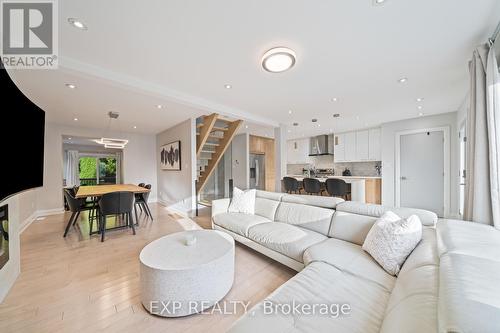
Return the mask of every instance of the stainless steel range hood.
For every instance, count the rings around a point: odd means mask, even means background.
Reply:
[[[318,136],[312,137],[310,139],[309,156],[315,156],[332,155],[334,154],[333,135],[322,135]]]

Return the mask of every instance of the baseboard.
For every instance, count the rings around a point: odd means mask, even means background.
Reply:
[[[55,215],[59,214],[64,213],[64,209],[62,208],[55,208],[57,209],[39,210],[38,210],[33,213],[26,219],[23,222],[19,227],[19,233],[22,234],[37,218],[45,216]]]
[[[190,218],[194,216],[193,215],[192,211],[188,212],[181,210],[178,209],[174,207],[169,203],[166,201],[159,198],[157,199],[157,203],[161,205],[166,207],[168,210],[181,216],[186,218]]]

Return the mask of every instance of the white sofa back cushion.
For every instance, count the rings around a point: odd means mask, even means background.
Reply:
[[[277,209],[280,202],[275,200],[268,199],[260,197],[256,197],[255,200],[255,214],[266,218],[274,222]]]
[[[321,196],[299,195],[289,195],[287,194],[282,196],[281,201],[283,202],[299,204],[318,207],[322,208],[335,209],[339,203],[345,202],[341,198]]]
[[[397,275],[406,259],[414,249],[420,241],[422,237],[422,224],[417,216],[413,215],[406,219],[401,218],[393,212],[388,211],[379,219],[375,223],[370,230],[363,244],[362,248],[366,251],[391,275]]]
[[[322,208],[308,205],[285,202],[281,202],[278,207],[276,214],[275,221],[286,223],[302,227],[322,234],[327,237],[330,226],[332,217],[334,213],[333,209]]]

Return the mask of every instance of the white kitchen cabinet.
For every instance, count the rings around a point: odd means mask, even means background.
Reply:
[[[308,164],[310,161],[309,156],[309,139],[298,139],[296,140],[289,140],[287,143],[287,164]]]
[[[381,130],[380,128],[376,128],[374,129],[370,129],[369,132],[369,160],[376,161],[380,161],[381,159]]]
[[[341,162],[345,161],[345,135],[343,134],[339,134],[334,136],[334,161],[337,162]]]
[[[374,128],[372,129],[336,134],[334,138],[334,159],[335,163],[344,162],[381,161],[381,132],[380,128]]]
[[[344,134],[345,138],[344,146],[345,152],[345,161],[355,161],[356,159],[356,132],[349,132]]]
[[[369,131],[367,130],[362,130],[364,131],[359,131],[355,132],[356,134],[356,161],[367,161],[369,158]]]

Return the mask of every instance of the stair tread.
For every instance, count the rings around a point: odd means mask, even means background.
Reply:
[[[219,146],[220,144],[219,143],[207,142],[204,144],[207,146]]]

